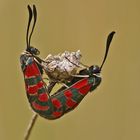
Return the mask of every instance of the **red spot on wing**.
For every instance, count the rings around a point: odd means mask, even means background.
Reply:
[[[61,107],[61,102],[56,98],[52,98],[52,102],[54,106],[58,109]]]
[[[33,63],[31,64],[26,67],[25,74],[26,77],[32,77],[30,76],[40,75],[40,72],[36,64],[37,63]]]
[[[62,112],[55,111],[54,113],[53,111],[53,116],[58,117],[60,117],[62,114]]]
[[[40,88],[42,88],[44,85],[43,81],[41,81],[37,83],[37,87]]]
[[[32,105],[34,109],[42,111],[47,111],[49,108],[49,106],[45,105],[47,106],[44,106],[40,105],[35,102],[32,102]]]
[[[28,86],[27,89],[27,93],[30,94],[37,94],[38,89],[37,85],[33,86]]]
[[[44,94],[40,94],[38,98],[41,102],[45,102],[49,99],[48,98],[47,94],[43,93]]]
[[[76,101],[73,100],[72,97],[73,94],[72,93],[70,90],[68,90],[64,92],[65,97],[67,98],[66,103],[67,107],[70,108],[74,107],[76,105]]]
[[[78,89],[82,88],[82,87],[87,85],[88,83],[88,81],[86,77],[85,79],[81,80],[80,81],[75,83],[72,87]]]
[[[75,101],[70,98],[68,100],[67,98],[66,104],[69,108],[74,107],[76,105],[76,101]]]
[[[90,91],[91,85],[86,85],[88,86],[85,86],[79,89],[80,94],[85,95]]]
[[[70,90],[68,90],[64,92],[65,97],[70,98],[71,98],[73,94],[72,93]]]
[[[27,85],[26,88],[28,94],[33,94],[31,95],[36,94],[37,94],[38,90],[39,89],[43,87],[44,85],[45,84],[41,81],[36,84],[38,85],[31,86]]]

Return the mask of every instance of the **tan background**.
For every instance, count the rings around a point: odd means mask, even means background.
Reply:
[[[83,55],[82,62],[86,64],[101,64],[105,49],[105,43],[108,33],[113,30],[117,32],[113,40],[107,61],[102,72],[103,78],[102,84],[95,92],[95,94],[89,94],[76,110],[55,121],[49,121],[39,117],[30,139],[31,140],[98,140],[139,140],[140,138],[140,85],[140,4],[140,0],[106,0],[102,1],[96,0],[36,0],[0,0],[0,67],[1,65],[0,74],[0,140],[22,140],[24,132],[32,115],[32,111],[29,109],[24,87],[23,75],[20,68],[19,59],[19,55],[25,48],[25,36],[28,17],[27,4],[36,4],[38,11],[38,19],[36,28],[32,40],[32,44],[36,46],[41,52],[41,57],[45,58],[49,53],[56,54],[65,50],[74,51],[80,49]]]

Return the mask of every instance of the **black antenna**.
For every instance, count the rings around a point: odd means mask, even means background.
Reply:
[[[27,45],[27,50],[31,49],[30,48],[30,45],[31,39],[34,29],[36,23],[37,17],[37,13],[35,5],[33,5],[33,12],[30,6],[28,4],[29,17],[27,29],[26,39]],[[32,29],[30,35],[29,34],[30,27],[32,18],[34,15],[34,20]]]
[[[32,18],[32,10],[30,6],[28,4],[29,17],[28,23],[26,36],[27,50],[29,49],[30,45],[28,39],[29,34],[29,30]]]
[[[34,21],[33,25],[29,38],[29,44],[30,46],[31,39],[34,29],[36,23],[37,17],[37,13],[35,5],[33,5],[33,9]]]
[[[109,50],[111,42],[115,33],[115,31],[112,31],[108,36],[106,44],[106,49],[105,53],[104,58],[100,67],[100,72],[106,60]]]

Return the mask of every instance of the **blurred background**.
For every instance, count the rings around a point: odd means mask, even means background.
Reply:
[[[35,4],[38,11],[38,18],[36,27],[33,35],[31,44],[37,47],[41,52],[41,57],[44,58],[49,54],[57,54],[66,50],[71,51],[81,50],[83,56],[82,59],[82,63],[89,65],[96,64],[100,65],[104,55],[107,36],[111,31],[115,30],[116,33],[112,42],[108,58],[105,64],[102,72],[103,80],[98,89],[92,93],[88,94],[78,107],[78,108],[57,120],[51,121],[39,117],[31,134],[30,140],[86,140],[136,140],[140,139],[140,89],[139,91],[140,72],[140,0],[107,0],[103,1],[93,0],[41,0],[37,1],[33,0],[11,0],[0,0],[0,67],[0,135],[0,140],[22,140],[25,131],[33,113],[30,108],[27,100],[24,85],[23,75],[21,71],[19,60],[19,56],[26,46],[25,37],[28,18],[27,4]]]

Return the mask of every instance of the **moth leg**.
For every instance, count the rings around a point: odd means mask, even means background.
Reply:
[[[69,88],[69,86],[64,83],[61,83],[64,87]]]
[[[49,81],[48,85],[46,87],[49,94],[50,94],[53,88],[56,84],[56,82],[51,82]]]

